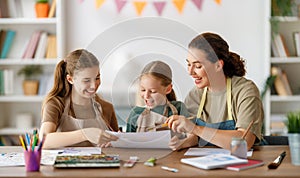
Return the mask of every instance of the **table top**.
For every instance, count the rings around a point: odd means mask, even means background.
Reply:
[[[136,155],[140,157],[141,161],[131,168],[119,167],[121,168],[88,168],[58,169],[51,166],[41,166],[40,172],[26,172],[25,167],[24,166],[16,167],[0,167],[0,177],[62,177],[66,178],[71,177],[80,177],[84,178],[95,177],[105,177],[112,178],[123,177],[140,178],[173,177],[183,178],[200,177],[213,178],[217,177],[230,178],[244,177],[242,178],[265,177],[270,177],[274,178],[279,177],[289,178],[294,177],[300,177],[300,167],[291,164],[290,152],[288,146],[255,146],[251,159],[257,159],[262,160],[266,163],[263,166],[241,171],[232,171],[223,169],[205,170],[197,168],[181,163],[179,159],[186,157],[184,154],[188,149],[173,152],[169,150],[130,149],[108,148],[104,148],[102,151],[107,154],[113,153],[115,154],[119,154],[122,161],[127,159],[131,156]],[[275,159],[282,151],[286,151],[287,154],[282,163],[277,169],[273,170],[268,169],[267,165]],[[150,158],[152,156],[157,157],[156,166],[152,167],[145,166],[143,162],[146,158]],[[21,147],[0,147],[0,153],[2,152],[22,151]],[[178,173],[171,172],[161,169],[161,166],[166,166],[178,169]]]

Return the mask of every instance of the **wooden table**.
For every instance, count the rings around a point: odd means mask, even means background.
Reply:
[[[215,178],[219,177],[228,178],[245,178],[268,177],[277,178],[281,177],[283,178],[300,177],[300,167],[292,165],[288,146],[260,146],[254,148],[252,159],[259,159],[265,162],[265,166],[250,169],[238,172],[221,169],[209,170],[204,170],[180,163],[180,159],[184,157],[183,155],[187,150],[176,151],[169,154],[164,150],[160,156],[163,158],[158,159],[156,167],[150,167],[144,166],[142,161],[138,163],[132,168],[125,168],[121,166],[120,168],[97,168],[79,169],[81,168],[73,169],[56,169],[51,166],[41,166],[40,172],[26,172],[24,167],[0,167],[0,177],[53,177],[58,178],[60,177],[69,178],[83,177],[81,178],[98,177],[116,178],[119,177],[142,178],[174,177],[177,178],[189,178],[196,177]],[[131,155],[135,153],[139,153],[142,160],[151,156],[157,156],[158,152],[151,152],[151,150],[138,151],[138,149],[125,149],[107,148],[102,151],[108,153],[118,153],[121,157],[122,160],[126,159]],[[272,162],[280,153],[285,150],[287,154],[281,165],[275,170],[269,170],[267,167],[268,163]],[[21,151],[20,147],[0,147],[0,152],[14,151],[17,150]],[[176,168],[180,171],[176,173],[166,171],[161,169],[161,166],[167,166]]]

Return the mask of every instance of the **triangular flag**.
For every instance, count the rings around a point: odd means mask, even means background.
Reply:
[[[156,1],[158,2],[153,2],[153,4],[159,16],[161,16],[163,10],[166,4],[166,2],[164,1]]]
[[[192,1],[199,10],[201,10],[202,6],[203,0],[192,0]]]
[[[173,0],[173,2],[177,9],[179,13],[182,13],[184,5],[185,5],[186,0]]]
[[[106,0],[96,0],[96,7],[97,9],[101,7],[101,6],[104,2]]]
[[[127,0],[115,0],[116,5],[117,9],[117,11],[119,14],[127,2]]]
[[[137,14],[140,16],[141,15],[143,10],[147,3],[146,1],[133,1],[133,3],[136,9]]]
[[[219,5],[221,5],[222,0],[215,0],[215,2]]]

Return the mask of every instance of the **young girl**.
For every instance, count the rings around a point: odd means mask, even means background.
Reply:
[[[145,66],[139,78],[140,90],[140,95],[144,102],[146,106],[142,107],[137,106],[133,108],[129,115],[127,122],[127,132],[137,132],[156,131],[155,127],[165,123],[167,118],[172,115],[182,115],[188,118],[189,114],[185,106],[182,102],[176,100],[176,96],[174,91],[172,87],[172,72],[170,67],[165,63],[161,61],[153,61]],[[178,149],[178,137],[173,137],[169,146],[173,149]]]
[[[57,64],[54,74],[54,86],[45,98],[42,108],[42,122],[40,130],[40,137],[46,134],[47,136],[44,144],[44,148],[56,148],[66,146],[82,146],[101,145],[117,139],[116,137],[104,132],[109,129],[116,131],[118,130],[118,125],[113,105],[99,98],[96,92],[101,82],[100,78],[99,61],[93,54],[83,49],[79,49],[72,52],[63,60]]]

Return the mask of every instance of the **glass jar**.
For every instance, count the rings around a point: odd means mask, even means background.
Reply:
[[[247,157],[247,143],[245,139],[233,137],[231,143],[231,154],[240,158],[246,159]]]

